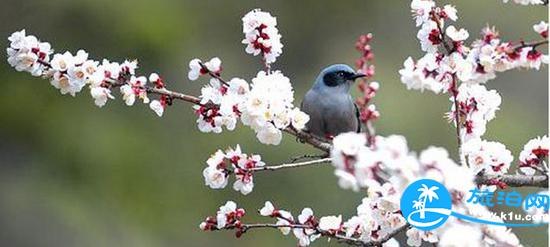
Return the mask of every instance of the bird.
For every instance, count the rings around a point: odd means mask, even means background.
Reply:
[[[349,66],[344,64],[334,64],[322,69],[311,88],[305,95],[301,104],[301,110],[310,116],[310,120],[307,122],[305,131],[317,137],[327,139],[331,139],[339,134],[346,132],[361,132],[361,126],[359,116],[359,110],[352,97],[349,92],[352,85],[356,79],[366,76],[365,74],[359,73],[354,70]]]

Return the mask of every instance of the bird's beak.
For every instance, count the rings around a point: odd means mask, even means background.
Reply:
[[[366,76],[366,75],[361,73],[357,73],[352,75],[349,77],[349,80],[356,80],[357,78],[361,78]]]

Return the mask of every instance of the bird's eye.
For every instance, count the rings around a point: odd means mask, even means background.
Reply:
[[[344,77],[344,72],[339,72],[337,73],[339,77]]]

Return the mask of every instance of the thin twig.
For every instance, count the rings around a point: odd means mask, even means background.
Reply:
[[[533,187],[548,188],[549,183],[548,182],[548,175],[525,175],[517,174],[515,175],[504,175],[498,176],[480,175],[476,176],[475,180],[476,184],[493,185],[495,181],[503,182],[507,185],[513,187]]]
[[[326,158],[328,156],[325,152],[325,154],[306,154],[295,157],[293,157],[289,163],[294,163],[302,160],[313,159]]]
[[[229,86],[227,82],[218,74],[214,73],[216,72],[211,71],[201,62],[199,62],[199,64],[203,70],[207,71],[208,74],[212,77],[218,80],[224,84],[224,85]]]
[[[449,90],[452,95],[453,102],[455,109],[454,119],[456,127],[457,142],[458,148],[459,161],[462,166],[467,166],[466,162],[466,158],[464,156],[462,152],[462,141],[461,136],[460,123],[459,104],[457,99],[458,93],[457,85],[458,83],[458,79],[456,73],[452,73],[452,79],[451,86]],[[438,18],[433,12],[432,17],[433,21],[435,22],[439,32],[441,41],[447,53],[447,55],[451,55],[455,50],[454,48],[449,46],[449,44],[446,39],[445,32],[443,29],[442,24]]]
[[[512,49],[516,50],[516,51],[522,48],[529,47],[531,47],[536,48],[536,47],[541,45],[548,44],[548,39],[543,39],[545,40],[541,40],[532,42],[523,42],[523,41],[519,44],[513,47]]]
[[[335,239],[340,242],[348,244],[354,246],[363,246],[365,247],[380,246],[398,234],[408,229],[410,227],[409,223],[395,229],[384,237],[378,240],[365,242],[358,238],[350,237],[344,236],[346,235],[335,234],[331,232],[322,230],[319,228],[311,225],[299,224],[281,224],[259,223],[253,224],[241,224],[240,226],[232,225],[228,225],[221,229],[217,228],[211,230],[224,230],[241,229],[242,233],[244,233],[251,229],[258,229],[267,228],[278,229],[282,228],[303,229],[308,229],[315,230],[315,234],[319,234],[326,237]]]
[[[331,158],[322,158],[324,159],[313,160],[295,163],[292,163],[277,165],[270,166],[256,167],[250,170],[255,172],[260,171],[273,171],[283,169],[291,168],[295,168],[307,166],[318,165],[331,162]]]

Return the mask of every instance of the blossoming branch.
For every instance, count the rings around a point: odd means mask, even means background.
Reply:
[[[8,63],[18,71],[25,71],[49,80],[51,84],[63,94],[77,95],[86,87],[97,106],[102,107],[115,98],[114,89],[118,90],[126,105],[131,106],[142,101],[160,117],[175,99],[192,103],[197,119],[197,126],[200,131],[217,133],[234,130],[239,122],[253,130],[260,143],[278,146],[282,139],[283,131],[324,152],[315,159],[278,165],[267,165],[258,154],[248,154],[242,151],[240,145],[224,150],[217,150],[207,161],[203,173],[205,185],[213,189],[224,189],[234,175],[233,189],[245,195],[253,192],[255,173],[332,163],[339,187],[354,191],[366,191],[367,195],[357,207],[357,214],[344,221],[341,215],[318,217],[307,207],[297,216],[268,202],[259,211],[260,215],[275,219],[276,223],[246,223],[242,220],[246,212],[231,201],[220,207],[215,216],[206,218],[199,226],[204,231],[235,230],[237,238],[251,229],[274,228],[287,235],[292,231],[300,246],[306,246],[323,237],[358,246],[395,246],[398,242],[392,237],[406,230],[407,245],[420,246],[423,242],[436,243],[444,246],[456,242],[456,231],[467,234],[473,243],[514,246],[520,244],[515,234],[505,227],[473,224],[450,219],[445,226],[431,231],[422,231],[408,226],[399,209],[399,199],[405,187],[420,176],[440,181],[452,193],[453,208],[466,212],[489,212],[488,207],[474,207],[464,202],[470,189],[477,186],[491,191],[508,186],[523,186],[548,187],[548,160],[550,140],[547,136],[534,138],[525,145],[516,164],[521,174],[508,174],[515,158],[503,143],[481,139],[487,128],[487,123],[495,118],[502,100],[497,91],[486,89],[487,82],[495,78],[498,72],[520,68],[538,70],[549,58],[537,49],[548,42],[548,25],[543,21],[532,27],[543,39],[534,42],[502,41],[495,29],[489,26],[483,30],[481,37],[468,45],[469,31],[444,23],[458,20],[457,10],[451,4],[439,8],[432,0],[413,0],[410,5],[416,24],[420,29],[417,34],[424,56],[416,61],[409,57],[400,71],[401,81],[408,89],[445,94],[450,98],[451,105],[448,117],[455,127],[462,165],[458,165],[444,148],[431,146],[417,154],[409,149],[406,138],[400,135],[380,136],[375,134],[374,121],[381,116],[372,102],[381,84],[372,80],[375,72],[371,45],[372,34],[361,35],[354,46],[361,53],[356,62],[357,71],[366,75],[358,85],[361,96],[356,99],[360,121],[365,127],[365,133],[343,133],[333,138],[330,142],[308,133],[305,127],[310,117],[294,105],[294,91],[290,79],[280,71],[271,69],[284,48],[275,18],[270,13],[253,9],[242,18],[245,52],[260,57],[263,67],[250,81],[236,77],[226,80],[222,77],[222,60],[216,57],[206,61],[194,59],[189,62],[188,80],[204,79],[208,81],[202,88],[199,97],[168,90],[166,81],[155,72],[146,77],[136,73],[137,61],[111,62],[105,59],[98,61],[92,60],[84,50],[54,54],[49,43],[43,42],[22,30],[9,36]],[[517,4],[546,4],[539,0],[521,1]]]

